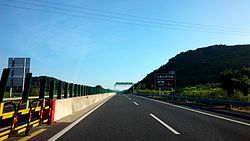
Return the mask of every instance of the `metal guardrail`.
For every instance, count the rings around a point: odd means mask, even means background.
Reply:
[[[193,97],[184,96],[168,95],[152,94],[135,94],[137,95],[147,97],[160,97],[164,99],[165,100],[173,100],[171,101],[179,100],[190,101],[195,102],[204,103],[212,105],[219,105],[234,106],[238,106],[245,107],[250,106],[250,103],[246,102],[244,102],[233,100],[228,100],[212,99],[203,98]]]

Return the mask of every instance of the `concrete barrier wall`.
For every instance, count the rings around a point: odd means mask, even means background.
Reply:
[[[100,94],[92,95],[77,97],[62,99],[56,100],[55,103],[54,120],[55,121],[79,111],[102,100],[106,99],[115,95],[115,93],[108,93],[104,94]]]

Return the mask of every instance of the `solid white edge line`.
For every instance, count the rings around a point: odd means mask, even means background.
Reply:
[[[205,115],[221,119],[229,121],[240,124],[248,126],[250,126],[250,123],[247,123],[240,121],[228,118],[216,115],[204,112],[196,110],[181,106],[172,104],[170,103],[157,100],[143,97],[139,96],[135,96],[141,98],[143,98],[149,100],[150,100],[161,103],[167,105],[168,105],[179,108],[190,111]]]
[[[135,102],[133,102],[134,104],[138,106],[139,104]]]
[[[151,116],[159,122],[164,126],[170,130],[172,132],[177,135],[181,134],[174,129],[161,120],[159,118],[152,114],[149,115]]]
[[[47,140],[49,141],[54,141],[61,137],[63,135],[77,124],[93,112],[98,108],[101,106],[111,98],[111,97],[107,99],[93,109],[85,114],[75,121],[66,127],[55,135],[50,138],[50,139]]]

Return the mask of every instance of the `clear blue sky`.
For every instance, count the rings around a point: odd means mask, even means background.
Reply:
[[[47,1],[41,0],[14,0],[12,1],[0,0],[0,73],[7,65],[8,57],[31,57],[31,70],[34,76],[45,75],[55,77],[65,81],[95,86],[99,84],[107,88],[113,88],[113,84],[117,81],[129,81],[136,82],[142,79],[149,73],[166,63],[170,58],[183,51],[189,50],[216,44],[225,44],[229,45],[250,43],[250,0],[135,0],[76,0],[72,1],[64,0]],[[82,7],[91,9],[93,10],[81,9],[76,7]]]

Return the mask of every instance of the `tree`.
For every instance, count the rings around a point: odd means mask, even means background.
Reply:
[[[250,93],[250,68],[244,67],[240,72],[239,82],[238,80],[237,83],[238,81],[239,90],[242,91],[245,96],[248,95],[249,91]]]
[[[245,96],[249,94],[250,90],[250,68],[245,67],[240,70],[237,70],[233,72],[232,70],[227,70],[222,73],[221,72],[220,80],[222,84],[221,85],[222,88],[226,91],[228,95],[232,95],[234,94],[234,90],[238,90],[242,92]]]
[[[222,83],[221,86],[225,91],[226,89],[227,95],[229,95],[229,96],[234,94],[235,87],[236,85],[235,86],[235,81],[234,77],[235,75],[233,71],[231,70],[227,70],[223,72],[222,72],[219,79],[220,79],[221,83]]]

